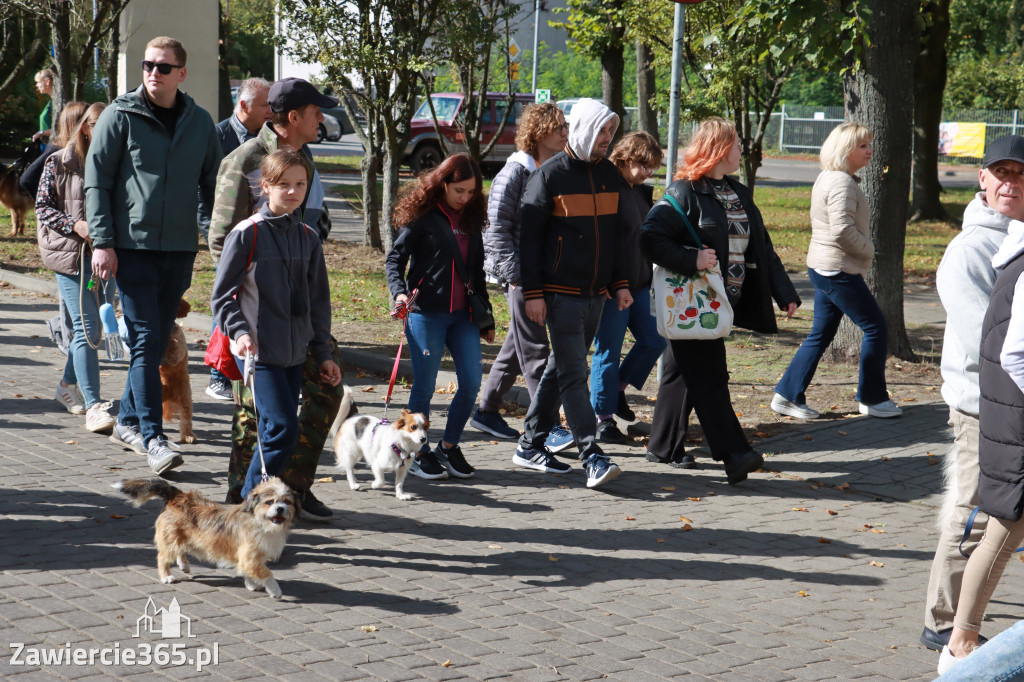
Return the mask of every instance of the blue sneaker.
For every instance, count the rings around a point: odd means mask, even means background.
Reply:
[[[571,466],[558,460],[546,450],[539,450],[520,442],[512,459],[513,463],[518,466],[548,473],[566,473],[571,471]]]
[[[606,456],[602,454],[595,453],[589,456],[584,463],[584,469],[587,474],[587,487],[592,488],[597,487],[619,476],[622,470]]]
[[[469,423],[475,428],[492,435],[497,438],[502,439],[515,439],[519,437],[519,432],[509,426],[498,412],[483,412],[478,407]]]
[[[561,452],[575,443],[575,439],[571,432],[560,424],[551,429],[545,443],[545,447],[549,452],[554,453]]]

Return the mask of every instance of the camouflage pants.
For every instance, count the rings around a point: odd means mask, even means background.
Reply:
[[[280,478],[298,492],[310,489],[330,429],[337,414],[343,394],[342,383],[335,387],[321,381],[319,377],[319,363],[307,352],[302,379],[302,397],[299,414],[300,437],[294,452]],[[227,500],[240,503],[246,475],[256,448],[257,424],[252,394],[242,381],[234,381],[233,385],[236,403],[232,424],[232,447],[230,456]],[[331,339],[331,358],[341,368],[341,356],[336,340]]]

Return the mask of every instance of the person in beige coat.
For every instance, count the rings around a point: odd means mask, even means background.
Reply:
[[[844,314],[863,331],[857,398],[860,414],[884,418],[899,417],[902,410],[889,399],[885,377],[885,363],[887,355],[887,327],[885,319],[863,277],[870,267],[874,256],[874,248],[869,229],[869,204],[855,173],[870,163],[872,134],[868,128],[850,121],[836,127],[823,144],[820,157],[822,170],[812,189],[811,208],[812,234],[807,257],[808,275],[815,288],[814,314],[811,332],[802,343],[777,386],[771,406],[775,412],[801,419],[815,419],[820,413],[807,406],[805,392],[813,377],[820,359],[834,337]]]

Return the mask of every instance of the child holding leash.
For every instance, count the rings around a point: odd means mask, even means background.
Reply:
[[[240,369],[250,355],[254,366],[253,391],[258,421],[259,446],[262,458],[253,457],[242,492],[243,499],[260,482],[263,468],[270,477],[281,474],[299,438],[297,407],[307,346],[311,346],[319,365],[322,380],[336,386],[341,380],[341,370],[331,359],[330,332],[331,311],[328,278],[319,235],[294,214],[301,204],[313,171],[304,156],[296,150],[279,150],[266,157],[261,166],[262,193],[269,201],[257,214],[235,226],[226,238],[212,293],[213,314],[219,328],[226,334]]]

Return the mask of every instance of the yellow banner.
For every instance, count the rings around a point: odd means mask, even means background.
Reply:
[[[982,122],[950,122],[940,124],[939,153],[943,155],[964,157],[979,158],[983,157],[985,145],[985,133],[986,125]]]

